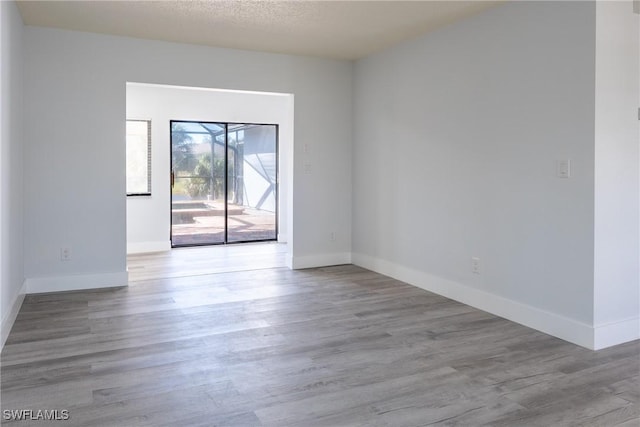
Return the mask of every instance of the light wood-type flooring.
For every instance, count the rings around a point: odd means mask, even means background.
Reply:
[[[60,426],[477,426],[640,426],[640,345],[638,341],[595,352],[352,265],[293,271],[282,266],[282,253],[276,245],[249,259],[238,259],[227,273],[211,248],[130,257],[131,284],[128,288],[27,296],[2,354],[2,409],[67,409],[71,419],[49,424]],[[42,421],[5,423],[10,426],[50,425]],[[271,250],[273,267],[266,264]],[[189,251],[196,261],[189,263]]]

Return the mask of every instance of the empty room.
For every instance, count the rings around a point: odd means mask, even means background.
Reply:
[[[640,426],[640,1],[237,1],[0,1],[0,6],[0,386],[1,423],[11,426]]]

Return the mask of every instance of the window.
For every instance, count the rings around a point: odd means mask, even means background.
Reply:
[[[146,196],[151,195],[151,121],[147,120],[127,120],[126,127],[126,186],[127,196]]]

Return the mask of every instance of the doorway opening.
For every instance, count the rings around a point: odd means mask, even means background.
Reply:
[[[278,230],[278,124],[236,123],[170,120],[171,170],[171,246],[176,247],[269,241],[277,240]]]

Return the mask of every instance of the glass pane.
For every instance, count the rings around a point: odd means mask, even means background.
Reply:
[[[227,198],[228,202],[228,219],[227,242],[270,240],[275,240],[277,236],[276,221],[277,195],[277,125],[254,125],[242,124],[240,125],[229,125],[228,136]]]
[[[171,236],[172,246],[185,246],[221,243],[225,242],[224,169],[224,124],[171,121],[171,156],[173,176],[171,198],[172,220]]]
[[[151,191],[150,176],[151,178],[151,151],[150,128],[150,121],[142,120],[127,120],[126,125],[126,189],[127,195],[149,195]]]

